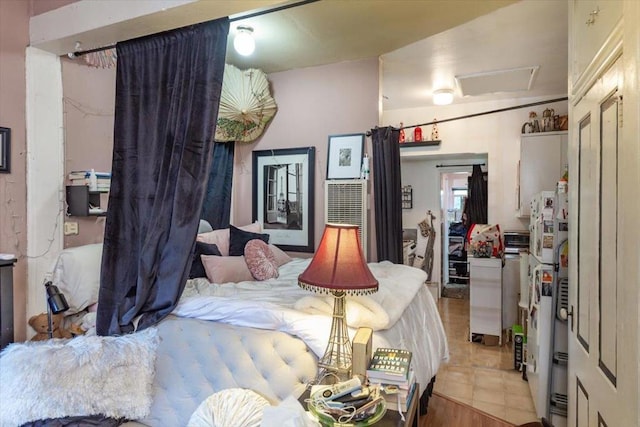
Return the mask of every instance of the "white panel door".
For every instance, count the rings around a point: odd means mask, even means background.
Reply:
[[[620,226],[624,213],[624,198],[619,185],[624,177],[619,165],[623,162],[622,137],[622,59],[620,58],[595,83],[585,96],[573,109],[571,116],[571,187],[570,220],[578,227],[570,227],[570,288],[569,305],[572,316],[569,334],[569,425],[578,427],[615,426],[636,426],[638,421],[628,408],[638,406],[637,371],[637,353],[628,350],[634,346],[624,340],[626,325],[636,325],[638,320],[634,315],[637,311],[630,311],[628,298],[638,283],[623,283],[620,273],[624,267],[621,246],[625,231]]]

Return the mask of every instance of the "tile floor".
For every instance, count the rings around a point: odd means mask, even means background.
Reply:
[[[469,299],[440,298],[438,302],[439,309],[448,338],[450,353],[449,363],[442,365],[437,375],[435,390],[445,395],[517,425],[537,420],[527,381],[522,380],[521,374],[513,369],[513,359],[512,344],[503,342],[503,346],[487,346],[469,341]]]

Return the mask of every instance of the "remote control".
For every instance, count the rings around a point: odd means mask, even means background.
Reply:
[[[374,408],[384,399],[381,397],[377,397],[372,400],[368,403],[358,408],[354,413],[354,415],[360,414],[365,412],[372,408]]]
[[[350,407],[356,408],[357,409],[366,404],[372,399],[368,397],[353,401],[345,402],[345,406]]]
[[[348,394],[346,394],[340,397],[335,398],[335,400],[346,403],[368,398],[370,394],[369,387],[363,387],[360,389]]]
[[[337,401],[329,400],[324,402],[327,406],[328,408],[337,409],[341,409],[345,407],[346,406],[344,403]]]
[[[350,380],[335,384],[326,389],[321,392],[321,397],[325,400],[332,400],[345,395],[361,389],[362,387],[360,379],[355,377]]]

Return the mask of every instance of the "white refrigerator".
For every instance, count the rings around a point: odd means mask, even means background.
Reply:
[[[545,417],[556,427],[566,426],[567,392],[568,331],[566,320],[562,320],[559,314],[562,307],[566,307],[568,300],[568,235],[567,194],[545,191],[535,195],[531,203],[530,233],[529,280],[529,301],[527,339],[527,377],[538,417]]]

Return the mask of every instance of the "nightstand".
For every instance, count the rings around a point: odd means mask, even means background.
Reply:
[[[0,350],[9,344],[14,342],[13,296],[13,269],[16,259],[2,259],[0,262]]]
[[[420,390],[419,384],[416,384],[416,389],[412,397],[409,409],[404,415],[405,421],[402,420],[399,412],[392,410],[387,407],[387,410],[383,418],[374,425],[376,427],[419,427],[419,412]],[[310,395],[310,391],[308,388],[298,400],[299,401],[306,410],[307,408],[305,401]]]

